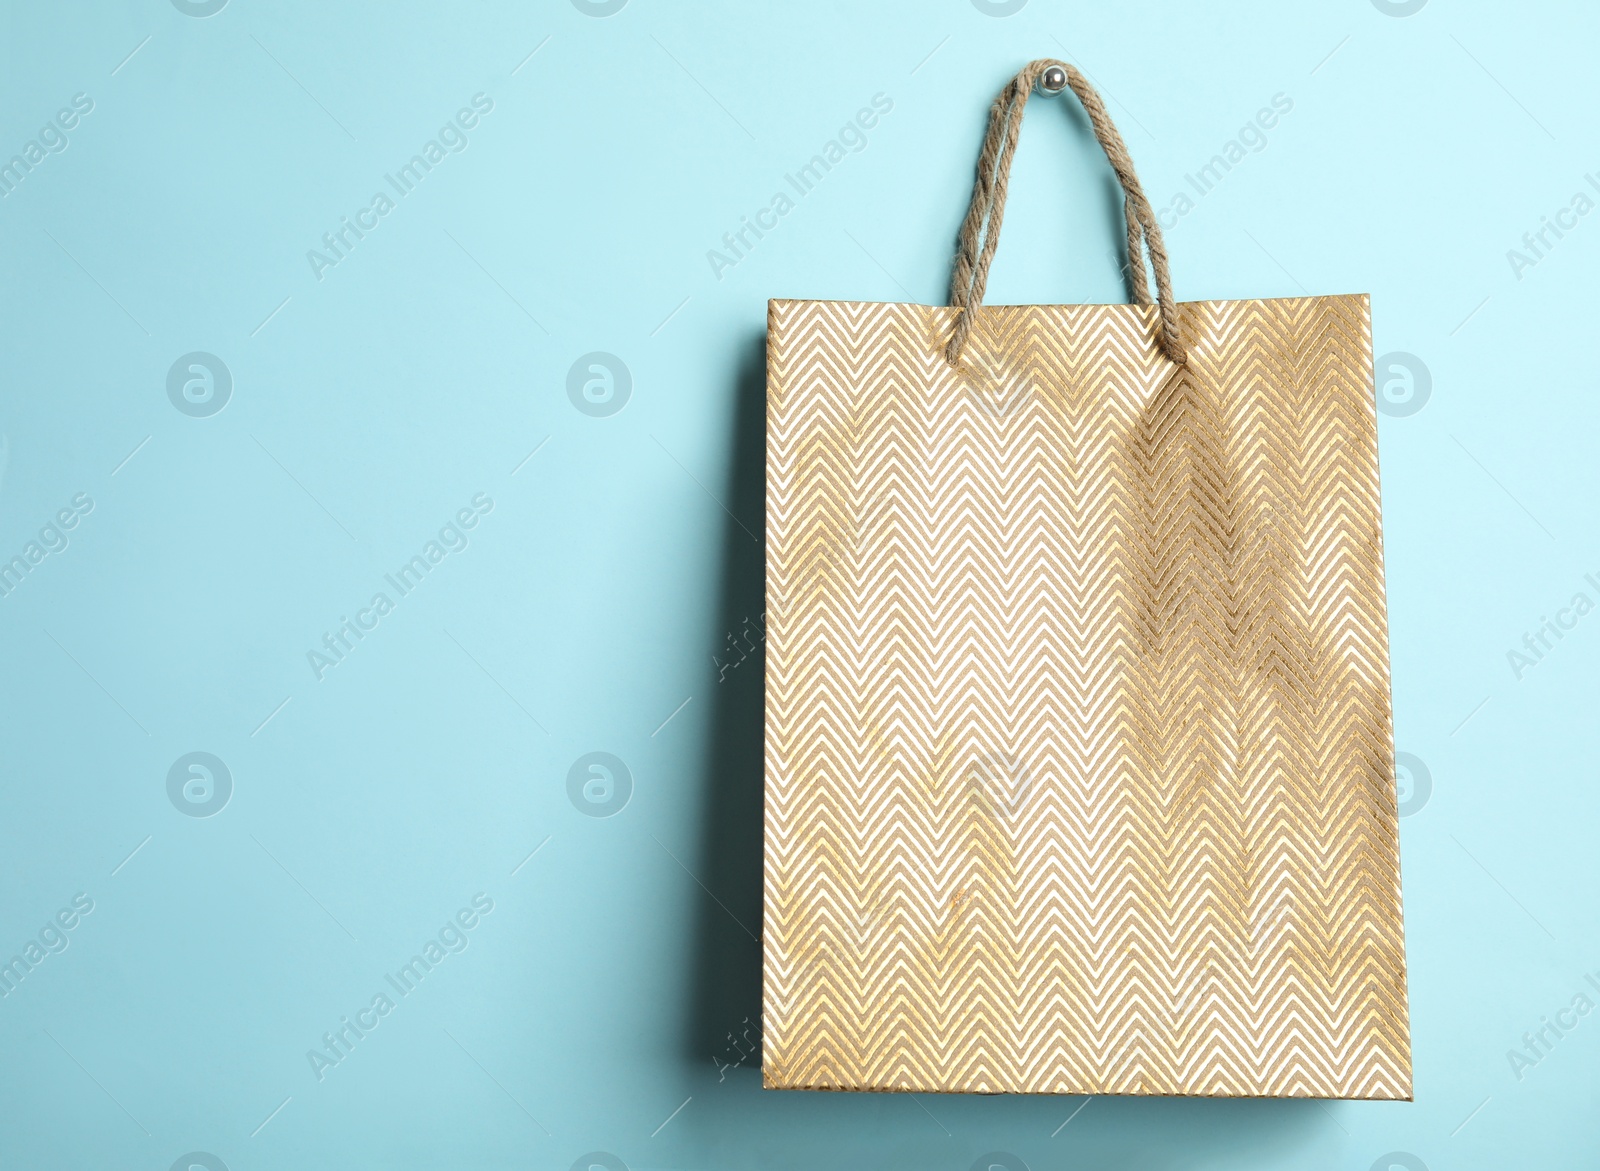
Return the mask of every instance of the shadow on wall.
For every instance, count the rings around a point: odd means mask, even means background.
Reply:
[[[762,883],[765,452],[766,354],[764,333],[745,340],[738,355],[729,479],[719,495],[728,512],[715,631],[714,700],[706,761],[709,774],[702,787],[701,847],[695,871],[711,897],[702,897],[695,932],[694,998],[686,1041],[688,1062],[710,1068],[713,1058],[745,1070],[758,1069],[760,1008]]]

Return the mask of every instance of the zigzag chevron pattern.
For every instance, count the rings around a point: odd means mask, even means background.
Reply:
[[[763,1071],[770,1088],[1408,1098],[1411,1089],[1369,317],[1364,295],[1180,305],[1191,365],[1179,375],[1154,346],[1154,310],[1135,306],[985,307],[958,375],[941,356],[955,311],[907,304],[772,301],[769,316]]]

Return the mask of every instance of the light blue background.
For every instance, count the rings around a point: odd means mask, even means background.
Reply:
[[[0,1165],[166,1169],[184,1152],[208,1151],[228,1167],[551,1167],[603,1149],[633,1168],[964,1168],[996,1149],[1038,1168],[1366,1168],[1396,1150],[1431,1168],[1594,1167],[1600,1147],[1600,1015],[1586,1018],[1518,1081],[1506,1054],[1600,973],[1595,846],[1600,617],[1586,617],[1518,680],[1506,654],[1600,572],[1594,329],[1600,215],[1585,218],[1519,279],[1505,255],[1600,171],[1592,76],[1600,13],[1575,1],[1532,8],[1438,0],[1401,19],[1368,2],[1114,5],[1036,1],[1001,19],[964,0],[758,4],[634,1],[604,20],[561,0],[434,5],[233,2],[202,20],[163,0],[68,5],[5,3],[0,160],[82,91],[95,108],[0,204],[0,557],[17,555],[77,492],[95,507],[0,603],[0,960],[17,952],[80,891],[95,907],[0,1005]],[[739,1049],[759,1008],[760,657],[729,667],[728,646],[758,644],[761,603],[761,341],[768,296],[940,301],[989,100],[1025,59],[1070,56],[1103,88],[1158,207],[1279,92],[1294,109],[1167,237],[1182,299],[1371,292],[1376,351],[1415,354],[1433,375],[1424,409],[1380,422],[1397,745],[1431,769],[1432,799],[1401,823],[1417,1100],[1412,1105],[767,1093]],[[1080,116],[1037,102],[1023,136],[990,301],[1121,300],[1114,190]],[[319,1082],[306,1056],[479,891],[495,904],[454,953]],[[319,682],[306,655],[479,492],[494,501],[469,538]],[[343,260],[316,279],[305,256],[479,91],[493,112]],[[894,109],[745,259],[716,279],[705,256],[878,92]],[[167,369],[190,350],[219,355],[235,381],[225,410],[196,419],[168,401]],[[585,817],[567,795],[568,767],[592,750],[625,760],[635,791],[616,817]],[[215,817],[187,817],[167,796],[168,767],[191,750],[220,756],[235,788]],[[634,379],[623,411],[591,418],[568,401],[568,367],[592,350],[617,355]]]

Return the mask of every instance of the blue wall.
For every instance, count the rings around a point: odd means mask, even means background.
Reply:
[[[928,1169],[981,1167],[1468,1168],[1593,1166],[1600,1143],[1600,1016],[1557,1013],[1600,999],[1595,778],[1600,585],[1595,322],[1600,152],[1591,81],[1600,13],[1576,2],[1530,10],[1454,2],[1109,6],[1036,0],[668,4],[664,0],[420,5],[141,0],[125,3],[5,4],[0,95],[0,181],[0,559],[22,559],[0,583],[0,957],[21,956],[0,1002],[0,1164],[10,1167],[836,1167]],[[1371,292],[1377,354],[1397,744],[1407,768],[1402,841],[1416,1070],[1415,1104],[1008,1099],[766,1093],[758,1074],[762,341],[767,296],[939,301],[990,98],[1027,58],[1069,56],[1103,88],[1165,223],[1180,298]],[[1026,125],[990,301],[1121,300],[1114,188],[1081,119],[1041,104]],[[836,138],[845,157],[782,215],[768,214],[791,173]],[[722,240],[759,213],[774,228],[735,255]],[[1236,162],[1217,180],[1188,181],[1233,141]],[[870,128],[839,133],[877,100]]]

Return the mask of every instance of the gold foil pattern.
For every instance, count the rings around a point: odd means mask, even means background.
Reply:
[[[1155,310],[1145,306],[985,306],[956,371],[942,356],[956,310],[910,305],[774,300],[769,310],[763,1073],[770,1088],[1410,1098],[1411,1087],[1369,315],[1365,295],[1179,304],[1188,368],[1177,369],[1155,346]]]

